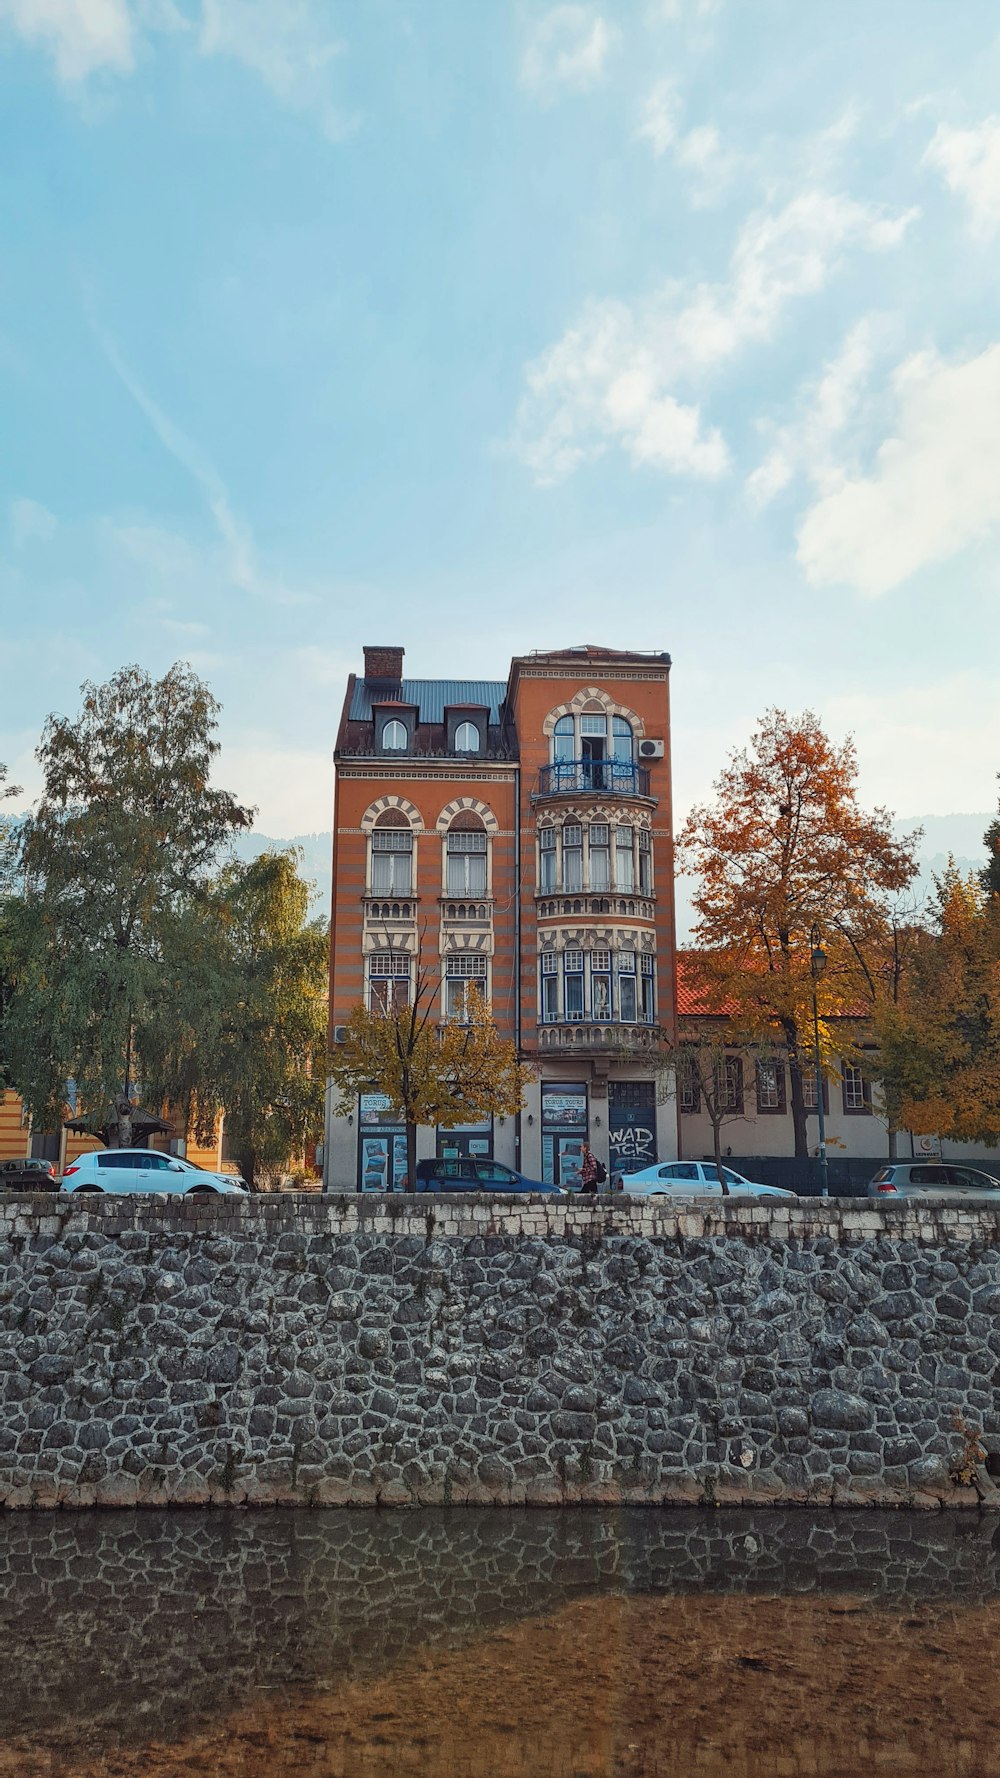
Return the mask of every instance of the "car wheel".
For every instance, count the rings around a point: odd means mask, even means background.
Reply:
[[[214,1195],[218,1195],[217,1188],[211,1185],[199,1184],[190,1188],[184,1195],[199,1197]]]
[[[91,1184],[87,1183],[81,1185],[76,1188],[76,1195],[87,1193],[87,1194],[104,1195],[104,1188],[97,1184]]]

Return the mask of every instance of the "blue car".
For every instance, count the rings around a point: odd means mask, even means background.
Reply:
[[[498,1162],[482,1158],[461,1158],[455,1159],[421,1160],[416,1165],[416,1191],[463,1192],[541,1193],[549,1195],[563,1195],[559,1187],[532,1179]]]

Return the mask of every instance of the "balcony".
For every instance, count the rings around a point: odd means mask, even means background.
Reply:
[[[538,1029],[538,1043],[540,1051],[583,1054],[619,1054],[625,1056],[655,1055],[661,1046],[662,1036],[659,1026],[644,1024],[560,1020],[541,1023]]]
[[[630,798],[649,797],[649,769],[634,763],[611,760],[556,761],[540,768],[537,785],[533,793],[534,800],[546,797],[579,794]]]

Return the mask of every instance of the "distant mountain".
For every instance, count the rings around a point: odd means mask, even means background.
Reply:
[[[983,835],[993,816],[988,813],[913,816],[894,821],[894,832],[900,836],[920,827],[924,830],[918,853],[920,872],[915,888],[924,896],[933,890],[933,878],[945,870],[950,853],[960,871],[980,870],[985,862]],[[233,849],[242,859],[250,859],[267,850],[297,847],[302,853],[302,872],[313,884],[313,911],[329,917],[332,879],[332,832],[306,834],[283,840],[252,832],[233,841]],[[690,905],[691,881],[681,878],[677,884],[678,942],[686,943],[694,917]]]
[[[312,884],[311,912],[329,919],[332,888],[332,832],[299,835],[289,839],[279,839],[251,831],[232,840],[232,849],[238,858],[249,861],[266,851],[279,851],[295,848],[302,854],[300,867],[303,877]]]

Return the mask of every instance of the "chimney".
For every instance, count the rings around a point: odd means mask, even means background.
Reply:
[[[403,650],[399,648],[365,648],[365,679],[391,679],[396,686],[403,677]]]

